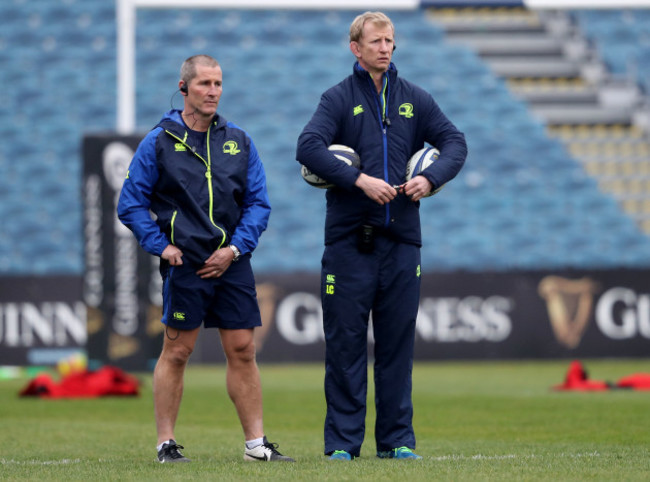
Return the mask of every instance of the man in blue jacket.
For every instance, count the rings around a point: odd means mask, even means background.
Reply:
[[[259,372],[256,364],[253,330],[261,321],[250,257],[266,227],[271,210],[267,193],[264,168],[252,141],[246,132],[216,113],[223,88],[222,71],[218,61],[204,54],[188,58],[182,65],[179,89],[184,97],[184,109],[168,111],[159,123],[141,142],[130,165],[118,202],[118,218],[129,228],[145,251],[161,258],[160,269],[163,280],[163,322],[166,326],[162,351],[153,373],[154,408],[158,440],[158,460],[163,463],[190,461],[180,451],[183,447],[176,443],[174,430],[182,396],[184,372],[202,324],[207,328],[218,328],[227,363],[227,390],[236,408],[245,436],[244,459],[248,461],[294,461],[276,451],[277,445],[267,441],[263,428],[262,397]]]
[[[417,459],[412,421],[412,372],[415,329],[420,293],[420,251],[421,243],[419,201],[430,192],[454,178],[463,165],[467,154],[465,138],[445,116],[431,96],[422,89],[399,77],[391,60],[394,47],[394,25],[382,12],[367,12],[355,18],[350,29],[350,48],[357,60],[350,76],[324,93],[315,113],[298,138],[297,160],[312,172],[337,186],[328,190],[324,253],[322,258],[321,291],[326,342],[325,390],[327,409],[324,431],[326,455],[335,460],[351,460],[359,455],[364,436],[366,411],[368,322],[371,310],[374,341],[374,370],[376,417],[375,432],[377,456],[381,458]],[[405,183],[407,161],[426,142],[440,149],[439,160]],[[362,159],[360,170],[338,161],[328,150],[330,144],[343,144],[354,149]]]

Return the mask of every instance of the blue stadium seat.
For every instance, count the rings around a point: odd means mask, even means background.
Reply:
[[[613,10],[577,10],[572,12],[574,18],[581,29],[597,47],[606,63],[615,74],[624,75],[636,75],[640,84],[650,93],[650,68],[647,60],[650,56],[650,15],[647,9],[637,9],[627,10],[615,9]]]
[[[467,136],[470,152],[465,170],[436,196],[421,203],[423,240],[422,259],[424,270],[470,270],[543,269],[551,267],[589,268],[650,265],[650,242],[612,200],[603,194],[559,143],[548,138],[543,127],[471,50],[445,42],[442,29],[426,19],[421,11],[390,11],[397,28],[398,47],[394,59],[401,74],[433,93],[442,108]],[[171,105],[179,108],[183,101],[175,95],[179,63],[190,54],[206,51],[216,56],[225,68],[221,113],[247,130],[254,140],[265,163],[273,211],[270,224],[253,259],[258,272],[318,271],[323,245],[324,193],[302,182],[295,156],[296,138],[314,110],[323,91],[351,73],[353,58],[347,47],[347,32],[352,16],[361,12],[339,11],[144,9],[137,11],[137,129],[145,133]],[[81,138],[85,132],[113,130],[116,111],[116,31],[114,2],[75,2],[64,5],[43,0],[0,3],[0,16],[5,21],[0,36],[0,81],[5,85],[21,85],[21,96],[0,93],[3,108],[17,114],[0,119],[0,132],[5,139],[16,139],[0,147],[0,214],[7,227],[0,233],[0,273],[17,274],[79,273],[83,270],[81,220]],[[614,53],[603,50],[621,70],[629,59],[637,64],[642,80],[650,78],[647,12],[579,12],[575,16],[599,45],[610,45]],[[34,199],[47,199],[48,203],[35,205]]]

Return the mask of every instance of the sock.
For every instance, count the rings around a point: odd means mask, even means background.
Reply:
[[[245,443],[247,449],[252,449],[263,444],[263,437],[247,441]]]

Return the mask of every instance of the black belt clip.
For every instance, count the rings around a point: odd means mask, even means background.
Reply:
[[[359,252],[368,254],[373,252],[375,247],[376,227],[369,225],[363,225],[358,229],[357,236],[357,245]]]

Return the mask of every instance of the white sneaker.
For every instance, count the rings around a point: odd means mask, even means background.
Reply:
[[[252,449],[246,448],[244,454],[244,461],[275,461],[296,462],[293,458],[280,454],[277,450],[278,444],[268,442],[266,436],[264,436],[262,445],[260,445]]]

